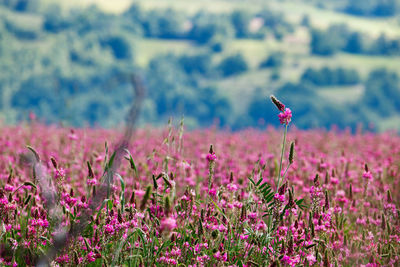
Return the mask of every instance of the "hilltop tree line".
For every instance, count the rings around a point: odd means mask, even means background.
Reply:
[[[311,51],[313,54],[320,55],[329,56],[341,51],[353,54],[377,55],[384,56],[400,56],[400,38],[390,38],[383,34],[374,39],[362,34],[362,33],[352,31],[344,24],[336,24],[331,26],[327,30],[313,29],[311,31]]]

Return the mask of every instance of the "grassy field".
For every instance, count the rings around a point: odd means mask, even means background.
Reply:
[[[167,40],[151,39],[134,39],[134,47],[136,52],[135,54],[136,62],[139,66],[143,67],[147,66],[151,59],[159,55],[168,53],[177,54],[188,53],[194,50],[193,46],[190,42],[186,41]]]
[[[362,85],[358,85],[354,86],[339,86],[341,87],[334,86],[326,87],[322,87],[318,89],[318,94],[325,99],[330,102],[338,104],[338,103],[343,104],[355,102],[359,99],[364,91],[364,89]]]

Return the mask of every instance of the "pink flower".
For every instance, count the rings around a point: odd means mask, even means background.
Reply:
[[[94,186],[98,184],[98,181],[94,178],[92,179],[87,179],[87,185],[92,186]]]
[[[206,159],[210,162],[212,162],[216,160],[217,158],[215,154],[216,153],[209,153],[208,155],[207,153]]]
[[[255,212],[251,212],[248,214],[248,218],[251,219],[256,219],[257,217],[257,213]]]
[[[232,192],[237,191],[238,190],[238,186],[235,184],[231,183],[227,185],[227,189]]]
[[[285,200],[285,196],[283,195],[279,195],[281,194],[276,193],[274,196],[275,199],[281,202],[284,202]]]
[[[66,174],[64,169],[62,168],[58,168],[60,169],[56,169],[55,174],[55,178],[57,179],[61,178],[64,178]]]
[[[90,262],[94,262],[96,260],[95,253],[91,251],[91,253],[90,251],[87,255],[87,261]]]
[[[371,180],[373,179],[372,173],[369,171],[365,171],[367,172],[364,172],[362,176],[364,179]]]
[[[176,220],[174,218],[168,217],[169,218],[165,218],[161,221],[160,228],[161,232],[165,231],[169,232],[176,228],[177,226]]]
[[[286,124],[287,126],[290,122],[292,117],[292,113],[290,109],[289,108],[285,108],[285,111],[284,111],[279,114],[278,115],[279,119],[281,124]]]
[[[313,265],[316,261],[316,259],[314,255],[312,254],[310,254],[306,256],[306,258],[310,265]]]
[[[114,232],[115,231],[113,226],[109,224],[108,224],[104,226],[105,230],[105,233],[109,234],[113,234]]]
[[[216,196],[217,190],[215,188],[211,188],[209,191],[209,195],[212,196]]]

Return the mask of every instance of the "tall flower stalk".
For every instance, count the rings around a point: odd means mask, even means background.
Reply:
[[[286,139],[288,127],[292,117],[292,113],[290,109],[285,107],[286,106],[275,97],[276,96],[271,95],[270,98],[271,100],[275,105],[281,113],[278,116],[281,124],[285,125],[283,139],[281,150],[280,162],[279,166],[278,179],[276,182],[276,193],[278,193],[282,176],[282,171],[283,159],[285,151],[286,143]],[[291,157],[293,160],[293,150],[291,147]],[[289,159],[289,165],[285,172],[285,176],[288,169],[291,163]]]

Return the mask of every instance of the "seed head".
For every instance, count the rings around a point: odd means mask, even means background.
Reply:
[[[273,95],[271,95],[270,98],[271,100],[275,105],[278,109],[279,111],[283,112],[285,108],[285,105],[281,102]]]
[[[290,148],[289,159],[289,163],[291,164],[293,163],[294,155],[294,147],[295,143],[293,142],[292,141]]]

